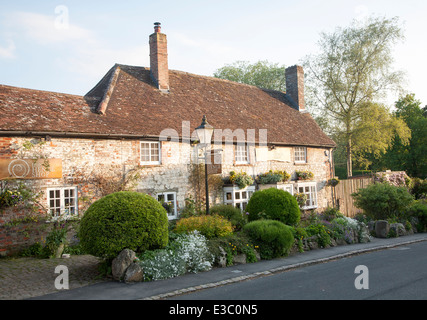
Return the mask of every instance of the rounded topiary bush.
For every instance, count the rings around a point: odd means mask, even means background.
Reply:
[[[288,192],[274,188],[267,189],[261,190],[255,192],[250,199],[245,211],[249,212],[248,219],[250,221],[258,220],[262,218],[276,220],[288,225],[294,225],[298,223],[301,215],[297,200]]]
[[[274,220],[259,220],[250,222],[243,227],[243,231],[250,237],[254,245],[259,247],[260,255],[261,259],[271,259],[282,256],[287,255],[294,242],[293,234],[291,228],[281,222]]]
[[[92,204],[86,212],[81,221],[78,236],[83,249],[90,254],[100,257],[110,259],[116,257],[120,251],[126,248],[138,252],[165,247],[168,242],[168,220],[166,211],[161,204],[152,197],[142,193],[122,191],[105,196]]]

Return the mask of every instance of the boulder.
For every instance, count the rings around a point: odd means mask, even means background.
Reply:
[[[359,239],[359,243],[366,243],[371,241],[370,232],[371,234],[370,227],[364,224],[361,224],[360,227]]]
[[[377,238],[387,238],[390,228],[390,226],[388,222],[384,220],[377,220],[375,224],[375,233]]]
[[[242,253],[242,254],[235,255],[233,258],[233,264],[246,264],[246,254]]]
[[[140,264],[136,262],[133,262],[126,270],[124,276],[124,280],[126,283],[135,282],[139,282],[143,281],[143,270]]]
[[[403,224],[401,223],[394,223],[390,224],[390,229],[396,237],[398,236],[402,236],[406,235],[406,230]]]
[[[135,252],[129,249],[125,249],[120,252],[120,253],[112,262],[112,275],[114,280],[118,280],[118,281],[122,280],[128,267],[132,264],[136,256]]]
[[[216,256],[216,261],[215,261],[217,266],[220,267],[226,267],[227,265],[227,254],[225,250],[220,246],[219,247],[220,254],[217,258]]]

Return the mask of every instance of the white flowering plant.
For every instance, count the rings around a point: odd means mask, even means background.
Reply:
[[[208,248],[206,238],[197,231],[186,234],[180,234],[169,244],[167,248],[163,249],[145,252],[140,258],[140,263],[144,271],[144,277],[146,281],[157,280],[172,278],[189,272],[194,273],[211,270],[214,259]]]

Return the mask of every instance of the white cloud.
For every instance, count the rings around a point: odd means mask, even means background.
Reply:
[[[87,43],[92,43],[96,40],[94,34],[90,31],[76,25],[70,24],[68,20],[64,20],[61,16],[56,16],[55,14],[49,15],[44,15],[36,13],[26,12],[17,12],[8,16],[6,24],[9,28],[22,32],[27,36],[36,41],[43,44],[77,41]]]
[[[7,47],[1,47],[0,45],[0,58],[8,59],[12,59],[15,58],[15,52],[16,48],[15,44],[12,40],[8,40],[8,44]]]

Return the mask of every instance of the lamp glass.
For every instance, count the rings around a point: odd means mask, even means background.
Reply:
[[[207,121],[205,115],[203,118],[202,124],[198,127],[196,129],[197,134],[201,145],[207,145],[211,143],[211,141],[214,129]]]

